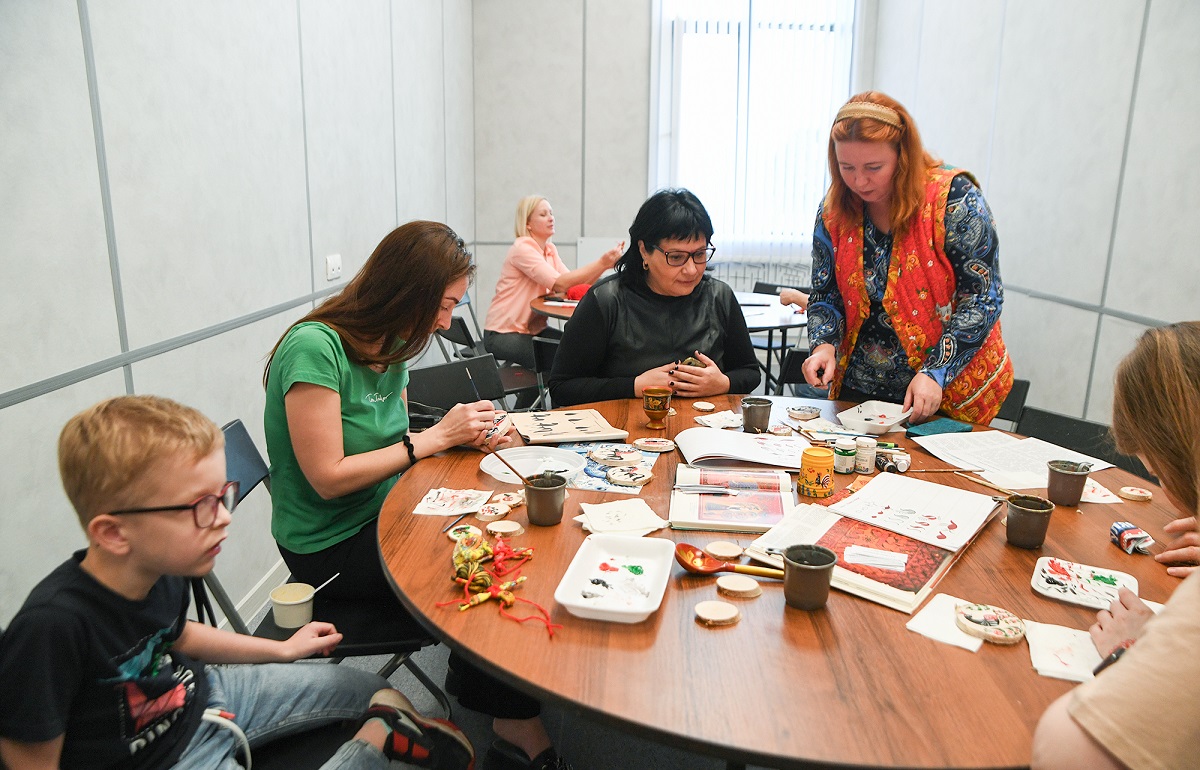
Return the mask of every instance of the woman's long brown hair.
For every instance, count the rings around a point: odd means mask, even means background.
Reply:
[[[432,337],[446,286],[473,273],[472,256],[456,233],[447,225],[429,221],[413,221],[396,228],[382,240],[359,272],[340,293],[331,297],[292,325],[313,321],[324,323],[338,334],[349,360],[357,364],[387,366],[414,358],[424,349]],[[272,349],[264,371],[264,386],[274,357],[287,331]]]
[[[1112,433],[1120,453],[1143,456],[1166,490],[1192,515],[1200,514],[1200,368],[1200,322],[1192,321],[1149,330],[1140,339],[1134,349],[1119,365],[1114,380]]]

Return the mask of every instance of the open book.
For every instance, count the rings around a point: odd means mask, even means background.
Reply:
[[[884,517],[876,524],[842,515],[837,511],[849,502],[856,515],[875,506],[861,504],[873,498],[870,488],[874,481],[888,477],[901,478],[893,474],[880,474],[852,495],[828,507],[813,504],[799,505],[777,525],[753,542],[745,551],[752,559],[782,568],[782,557],[768,549],[782,549],[795,544],[815,543],[834,550],[839,560],[832,577],[833,587],[910,614],[925,600],[940,579],[999,509],[992,500],[983,496],[986,511],[980,517],[956,508],[955,522],[962,521],[962,529],[952,541],[948,536],[942,546],[931,544],[937,533],[921,532],[922,540],[892,530],[908,528]],[[907,556],[902,570],[898,571],[847,560],[847,548],[857,551],[864,548]],[[911,491],[906,499],[929,516],[942,516],[937,504],[949,487],[912,480],[907,480],[942,488],[928,492],[930,496],[922,505]],[[878,491],[892,486],[886,480]],[[861,501],[853,502],[866,491]]]
[[[696,427],[682,431],[674,439],[686,462],[695,467],[761,469],[765,467],[776,467],[796,471],[800,469],[803,450],[812,446],[801,437],[779,437],[768,434],[755,434],[704,427]]]
[[[694,468],[681,465],[676,468],[676,485],[703,485],[727,488],[734,494],[694,494],[676,489],[672,495],[668,520],[672,529],[754,533],[764,532],[783,521],[785,515],[792,507],[791,479],[789,475],[783,471],[751,472]]]

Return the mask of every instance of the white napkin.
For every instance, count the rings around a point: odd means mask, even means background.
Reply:
[[[975,652],[982,646],[983,640],[969,635],[959,629],[956,623],[956,608],[958,604],[967,603],[963,600],[947,594],[937,594],[927,603],[923,609],[906,624],[906,628],[934,640]]]
[[[735,428],[742,427],[742,416],[729,410],[717,412],[707,415],[700,415],[695,417],[696,422],[707,427],[720,428]]]
[[[666,527],[669,523],[657,515],[644,500],[636,497],[599,504],[580,503],[582,514],[574,518],[583,525],[585,530],[595,533],[626,535],[639,537]]]
[[[1077,682],[1087,681],[1093,677],[1092,671],[1102,661],[1088,632],[1056,625],[1024,620],[1032,664],[1039,675]]]
[[[1082,494],[1081,502],[1086,502],[1112,504],[1121,504],[1124,502],[1121,498],[1093,479],[1088,478],[1085,483],[1085,487]]]
[[[446,488],[435,488],[429,490],[412,512],[416,515],[452,516],[477,512],[493,496],[494,490],[458,490]]]

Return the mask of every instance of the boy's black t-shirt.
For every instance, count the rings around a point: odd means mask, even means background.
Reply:
[[[144,601],[129,601],[99,583],[79,566],[86,551],[79,551],[36,586],[0,640],[0,736],[21,742],[44,742],[65,734],[62,767],[131,768],[165,767],[176,761],[198,727],[207,702],[208,688],[203,665],[172,649],[187,620],[187,580],[176,577],[160,578]]]

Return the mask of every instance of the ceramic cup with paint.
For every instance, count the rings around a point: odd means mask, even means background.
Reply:
[[[1030,495],[1014,494],[1008,498],[1006,539],[1009,544],[1020,548],[1031,549],[1040,548],[1044,542],[1052,513],[1055,505],[1047,499]]]
[[[646,427],[657,430],[665,428],[665,418],[669,412],[671,399],[673,392],[670,388],[656,387],[648,387],[643,390],[643,409],[650,420]]]
[[[746,397],[741,400],[741,411],[743,423],[743,431],[747,433],[763,433],[767,432],[770,416],[772,403],[769,399],[758,397]]]
[[[787,606],[802,610],[815,610],[824,607],[828,597],[833,569],[837,562],[837,555],[830,549],[816,545],[803,544],[790,546],[783,551],[784,571],[784,596]]]
[[[525,489],[525,498],[528,520],[531,525],[540,526],[551,526],[559,524],[562,520],[567,479],[561,475],[548,473],[527,477],[528,485]]]
[[[313,602],[315,591],[314,586],[304,583],[287,583],[272,590],[269,596],[272,602],[274,622],[279,628],[299,628],[312,620]]]
[[[1074,506],[1079,504],[1092,465],[1086,462],[1075,462],[1064,460],[1056,460],[1047,462],[1048,470],[1048,476],[1047,499],[1059,505]]]

